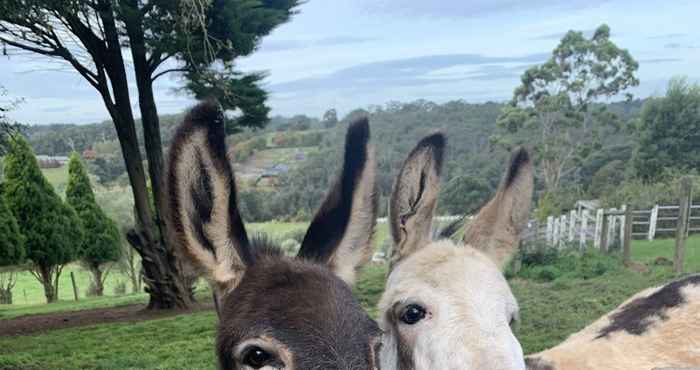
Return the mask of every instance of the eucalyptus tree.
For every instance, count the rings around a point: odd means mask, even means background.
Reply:
[[[606,109],[605,104],[598,104],[617,97],[632,98],[627,89],[640,84],[636,75],[639,65],[627,50],[619,47],[611,39],[610,28],[605,23],[596,29],[591,37],[587,38],[583,32],[573,31],[566,33],[547,61],[526,70],[521,77],[521,84],[515,89],[511,103],[503,111],[497,122],[504,133],[497,139],[511,146],[519,144],[534,144],[539,160],[546,191],[551,192],[558,190],[562,178],[578,169],[582,161],[600,145],[599,128],[604,125],[616,122],[616,117]]]

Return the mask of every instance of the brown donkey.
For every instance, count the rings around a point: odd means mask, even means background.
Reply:
[[[376,369],[375,348],[380,342],[380,331],[353,296],[349,284],[353,283],[356,270],[367,261],[371,255],[377,205],[375,190],[375,165],[373,152],[369,144],[369,127],[366,119],[359,120],[350,125],[347,131],[342,171],[310,225],[296,259],[285,256],[265,239],[248,237],[237,206],[236,189],[232,167],[227,157],[222,112],[215,103],[203,103],[192,109],[177,132],[169,154],[168,195],[170,231],[174,242],[181,247],[184,256],[207,276],[216,291],[220,313],[216,349],[221,369]]]
[[[438,198],[440,175],[445,139],[440,133],[422,139],[405,161],[395,182],[389,206],[389,218],[391,234],[393,239],[392,268],[379,306],[380,324],[385,333],[380,357],[382,370],[487,370],[524,370],[525,366],[521,347],[509,325],[518,319],[518,305],[501,270],[512,254],[517,250],[519,234],[526,223],[533,191],[533,166],[527,151],[520,149],[514,152],[495,197],[483,207],[465,231],[463,242],[458,244],[448,240],[433,240],[431,226]]]

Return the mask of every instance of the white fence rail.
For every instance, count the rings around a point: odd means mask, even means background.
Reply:
[[[522,236],[525,241],[545,241],[547,244],[560,247],[566,244],[570,245],[577,242],[582,250],[588,243],[592,243],[595,248],[600,248],[602,242],[607,241],[606,245],[618,242],[623,244],[625,219],[625,206],[618,208],[604,208],[592,210],[586,209],[573,210],[566,214],[558,216],[549,216],[545,222],[530,221],[527,229]],[[643,239],[652,240],[660,236],[670,237],[676,234],[679,215],[679,205],[657,205],[650,209],[632,211],[632,237],[636,239]],[[688,232],[693,233],[700,233],[700,205],[691,205]]]

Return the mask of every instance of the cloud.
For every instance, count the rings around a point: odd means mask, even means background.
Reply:
[[[330,46],[335,46],[364,43],[375,40],[375,38],[360,37],[354,36],[340,36],[306,40],[298,39],[276,40],[263,41],[259,52],[276,52],[302,49],[319,46],[325,47]]]
[[[491,80],[513,78],[518,76],[518,71],[522,71],[529,65],[547,60],[548,54],[533,54],[517,57],[493,57],[476,54],[446,54],[444,55],[433,55],[361,64],[338,70],[332,73],[320,77],[305,78],[283,83],[273,84],[269,88],[276,93],[283,93],[307,91],[317,91],[325,89],[347,89],[412,86],[419,86],[436,83],[453,82],[463,80]]]
[[[654,36],[647,37],[647,39],[670,39],[684,37],[685,35],[686,34],[678,33],[668,33],[670,34],[665,34]]]
[[[598,6],[613,1],[611,0],[571,0],[567,1],[553,0],[533,0],[529,1],[511,0],[446,0],[436,1],[414,0],[365,0],[363,5],[368,11],[392,14],[402,13],[406,15],[453,18],[458,17],[476,17],[494,14],[527,11],[534,11],[551,10],[555,11],[584,9]]]
[[[669,49],[695,49],[699,47],[692,45],[685,45],[680,43],[674,42],[672,43],[668,43],[664,45],[664,48]]]
[[[656,64],[663,63],[678,62],[683,61],[683,59],[677,58],[650,58],[648,59],[642,59],[638,61],[641,65],[648,64]]]

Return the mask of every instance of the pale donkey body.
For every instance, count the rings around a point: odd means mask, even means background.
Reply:
[[[352,284],[357,269],[371,257],[377,205],[374,155],[369,142],[369,126],[365,118],[348,125],[342,171],[310,225],[299,252],[296,258],[285,256],[263,239],[248,238],[238,210],[233,169],[227,157],[223,115],[217,104],[208,101],[192,109],[179,129],[170,150],[167,180],[168,223],[172,241],[182,249],[182,255],[208,277],[218,297],[219,323],[216,344],[216,351],[221,369],[377,369],[376,351],[380,343],[380,330],[355,299],[348,284]]]
[[[431,369],[488,370],[521,370],[525,368],[521,346],[509,326],[518,319],[518,305],[501,271],[518,246],[519,236],[527,221],[533,190],[533,166],[527,150],[519,149],[514,152],[496,194],[467,226],[462,243],[458,244],[448,240],[432,240],[432,222],[439,192],[439,180],[446,138],[439,134],[434,134],[421,140],[406,159],[395,182],[389,205],[389,219],[393,244],[390,273],[379,305],[380,325],[385,333],[380,357],[382,370],[427,370]]]
[[[636,294],[611,312],[577,333],[573,334],[560,345],[526,357],[527,370],[649,370],[657,368],[700,368],[700,275],[692,275],[655,288],[650,288]]]

